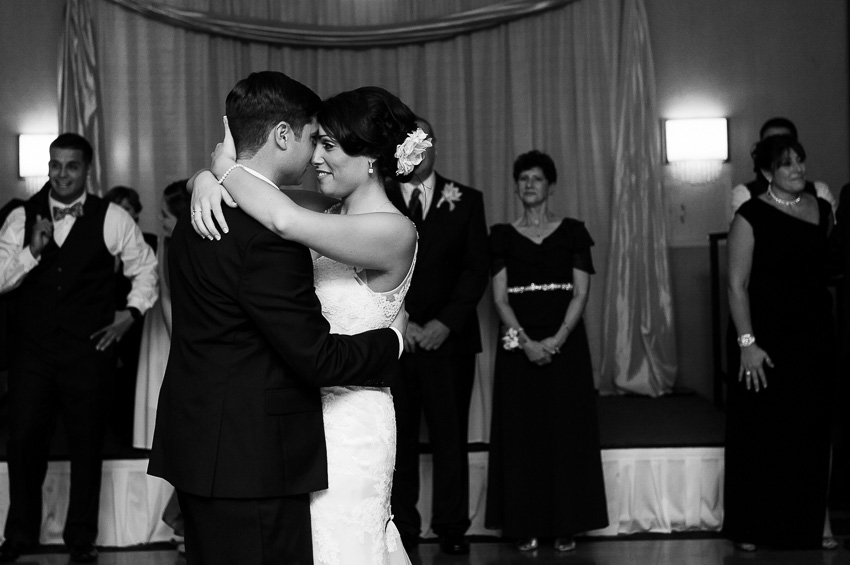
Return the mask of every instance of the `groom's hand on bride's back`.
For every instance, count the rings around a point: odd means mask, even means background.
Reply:
[[[391,327],[397,329],[403,337],[406,331],[408,322],[409,316],[404,306],[402,306],[390,326]]]

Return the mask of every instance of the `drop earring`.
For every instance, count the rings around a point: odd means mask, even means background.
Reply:
[[[373,170],[373,161],[370,160],[369,163],[368,173],[371,175],[374,171]]]

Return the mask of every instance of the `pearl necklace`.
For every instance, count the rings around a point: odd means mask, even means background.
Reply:
[[[801,200],[801,195],[792,200],[785,200],[778,197],[773,193],[770,187],[768,187],[767,192],[770,197],[777,203],[784,206],[793,206],[798,204]]]

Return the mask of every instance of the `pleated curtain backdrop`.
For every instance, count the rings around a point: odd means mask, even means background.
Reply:
[[[600,392],[660,395],[671,390],[676,373],[663,195],[658,173],[660,157],[648,26],[642,0],[493,1],[489,0],[315,0],[311,2],[281,2],[277,0],[68,0],[68,12],[90,10],[97,64],[73,67],[74,72],[93,72],[95,77],[74,77],[75,84],[99,83],[100,95],[96,112],[102,122],[103,187],[124,184],[139,189],[146,209],[156,211],[163,186],[206,165],[215,143],[220,139],[224,99],[234,84],[252,71],[282,70],[325,96],[364,85],[383,85],[432,122],[441,141],[436,166],[443,174],[484,191],[488,224],[515,220],[522,210],[513,192],[511,166],[516,156],[535,147],[552,155],[560,173],[551,202],[555,213],[584,220],[596,243],[593,252],[597,270],[585,316]],[[485,328],[470,428],[470,441],[487,441],[493,356],[496,348],[497,317],[487,299],[479,308]],[[64,100],[79,95],[64,88],[62,110],[75,107]],[[67,25],[66,34],[81,34],[79,25]],[[142,220],[152,229],[154,214]]]

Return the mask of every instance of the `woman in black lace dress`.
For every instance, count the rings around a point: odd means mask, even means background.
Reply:
[[[730,313],[735,327],[730,340],[725,463],[724,532],[741,550],[752,551],[761,545],[792,548],[836,548],[826,516],[830,457],[830,411],[835,369],[835,340],[831,298],[828,288],[828,235],[833,225],[830,203],[805,191],[805,151],[798,141],[789,136],[771,136],[759,142],[753,150],[753,160],[770,184],[766,192],[744,203],[735,214],[728,240]]]
[[[590,285],[590,275],[594,273],[590,251],[593,241],[581,221],[568,218],[558,219],[549,212],[547,202],[558,175],[551,158],[537,150],[519,156],[514,165],[515,188],[524,208],[522,216],[511,224],[493,225],[490,236],[494,300],[503,325],[502,344],[497,348],[490,447],[486,527],[501,529],[504,536],[519,540],[517,546],[522,551],[537,549],[540,538],[553,539],[557,551],[574,550],[574,534],[608,526],[607,510],[601,462],[595,394],[589,348],[582,317]]]

